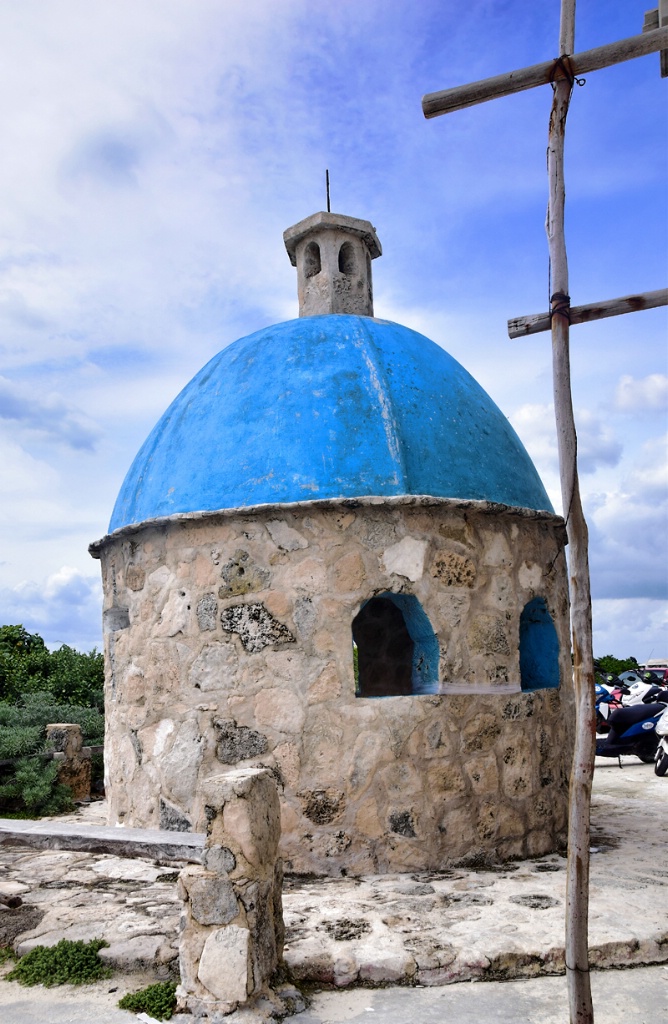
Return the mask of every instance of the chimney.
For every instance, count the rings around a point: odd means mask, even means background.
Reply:
[[[333,313],[373,316],[373,300],[371,260],[381,255],[382,250],[374,228],[368,221],[333,213],[319,211],[286,230],[283,237],[292,265],[297,267],[298,281],[299,317]]]

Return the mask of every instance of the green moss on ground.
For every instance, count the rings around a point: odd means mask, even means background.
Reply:
[[[176,988],[176,982],[159,982],[151,985],[134,993],[129,993],[118,1002],[118,1007],[135,1013],[146,1013],[157,1020],[168,1020],[172,1017],[176,1004],[175,992]]]
[[[38,946],[19,960],[17,964],[6,976],[6,980],[14,980],[25,986],[31,986],[41,984],[47,987],[64,984],[82,984],[91,983],[111,976],[112,971],[102,963],[98,955],[99,949],[109,945],[104,939],[94,939],[87,943],[80,940],[72,941],[63,939],[53,947]]]

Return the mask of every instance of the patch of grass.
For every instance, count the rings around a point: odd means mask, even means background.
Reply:
[[[17,958],[11,946],[2,945],[4,946],[0,946],[0,965],[4,964],[9,960],[16,960]]]
[[[176,988],[176,982],[162,982],[156,983],[136,992],[125,995],[118,1003],[119,1008],[136,1013],[146,1013],[157,1020],[168,1020],[172,1017],[176,1004],[175,992]]]
[[[63,939],[52,947],[38,946],[21,958],[13,969],[6,976],[6,980],[17,980],[21,985],[29,986],[41,984],[47,987],[64,984],[86,984],[111,976],[111,969],[105,966],[99,958],[98,953],[99,949],[109,945],[104,939],[95,939],[86,943],[81,940],[73,941]]]

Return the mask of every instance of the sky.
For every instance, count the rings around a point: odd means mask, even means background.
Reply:
[[[21,622],[52,645],[101,646],[101,585],[87,544],[105,535],[117,492],[138,448],[174,396],[216,352],[239,337],[297,315],[296,276],[283,247],[282,230],[325,206],[324,168],[330,168],[332,210],[372,221],[385,252],[373,265],[376,315],[414,327],[444,347],[474,375],[513,423],[538,467],[556,509],[561,507],[554,423],[549,334],[509,341],[507,319],[548,309],[548,262],[544,226],[547,190],[545,152],[551,92],[547,86],[428,121],[421,115],[421,95],[554,58],[558,47],[559,0],[335,0],[6,0],[0,7],[0,134],[0,624]],[[664,308],[573,327],[571,363],[582,494],[589,527],[595,655],[668,657],[667,570],[667,314]],[[566,137],[567,236],[572,303],[576,305],[666,286],[668,223],[666,81],[660,78],[657,54],[589,74],[573,96]],[[576,52],[639,33],[647,0],[577,0]]]

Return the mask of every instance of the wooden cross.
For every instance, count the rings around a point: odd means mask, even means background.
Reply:
[[[552,328],[553,386],[563,507],[568,537],[574,684],[576,703],[576,733],[570,784],[565,953],[571,1024],[594,1024],[590,985],[587,930],[589,888],[590,806],[595,750],[595,721],[590,578],[588,559],[588,533],[580,499],[577,466],[577,440],[572,406],[569,347],[569,324],[666,304],[668,290],[571,309],[564,227],[564,142],[566,121],[573,86],[579,75],[660,50],[662,76],[668,76],[668,0],[659,0],[659,10],[647,12],[642,34],[575,55],[575,0],[561,0],[558,59],[466,85],[425,95],[422,102],[424,116],[429,118],[548,83],[552,85],[553,97],[548,136],[548,171],[549,195],[546,227],[553,285],[550,313],[510,320],[511,338]]]

